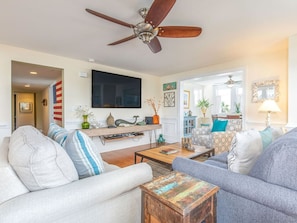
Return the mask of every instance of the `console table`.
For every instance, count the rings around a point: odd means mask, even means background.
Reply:
[[[127,139],[132,137],[136,137],[143,136],[143,132],[147,131],[149,132],[150,146],[152,143],[152,132],[154,132],[155,138],[155,142],[157,137],[156,134],[156,130],[162,128],[162,124],[158,124],[154,125],[138,125],[123,127],[109,128],[105,127],[103,128],[85,129],[81,129],[81,131],[88,135],[90,137],[99,137],[104,146],[105,142],[117,140],[122,140]]]

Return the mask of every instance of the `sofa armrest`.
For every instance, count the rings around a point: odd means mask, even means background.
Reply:
[[[292,216],[297,215],[297,191],[292,190],[287,188],[272,184],[263,181],[249,176],[236,173],[214,166],[209,165],[192,160],[184,158],[179,157],[174,160],[173,165],[173,170],[180,171],[188,174],[192,176],[213,184],[219,186],[220,189],[244,198],[258,203],[287,214]]]
[[[152,171],[150,166],[144,162],[95,176],[76,181],[59,187],[32,192],[16,197],[0,205],[0,219],[4,222],[18,222],[21,218],[23,222],[53,222],[76,211],[87,208],[121,195],[130,191],[136,188],[140,185],[149,181],[152,179]]]

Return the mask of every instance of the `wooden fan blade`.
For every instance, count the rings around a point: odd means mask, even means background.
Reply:
[[[149,10],[145,19],[145,22],[151,24],[154,28],[158,26],[164,19],[167,15],[173,6],[175,4],[176,0],[155,0]]]
[[[157,37],[153,38],[150,42],[150,43],[147,44],[153,53],[157,53],[161,51],[162,47],[161,49],[161,45]]]
[[[89,13],[99,17],[103,19],[107,20],[111,22],[117,23],[117,24],[125,26],[130,28],[134,28],[135,26],[131,24],[129,24],[120,20],[113,18],[98,12],[92,10],[87,8],[86,11],[89,12]]]
[[[137,37],[134,33],[133,35],[122,39],[111,43],[107,45],[115,45],[128,41],[133,39]]]
[[[159,30],[158,35],[160,37],[181,38],[194,37],[200,36],[199,35],[201,34],[202,30],[200,27],[180,26],[166,26],[162,27],[158,27]]]

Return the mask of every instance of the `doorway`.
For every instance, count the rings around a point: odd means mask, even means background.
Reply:
[[[11,77],[12,83],[12,112],[13,110],[12,119],[12,130],[24,125],[31,125],[35,127],[45,134],[47,134],[48,127],[53,118],[54,113],[53,110],[54,106],[53,101],[53,90],[58,82],[62,84],[63,69],[27,63],[16,61],[12,61],[12,70]]]
[[[213,123],[211,118],[212,114],[220,114],[222,115],[238,113],[242,114],[245,109],[245,85],[244,87],[245,74],[244,69],[239,69],[234,71],[226,72],[185,80],[180,82],[182,103],[183,103],[180,107],[180,123],[183,123],[180,130],[184,137],[191,137],[191,130],[187,130],[187,126],[185,124],[191,115],[193,125],[189,127],[194,128],[204,126],[209,126]],[[200,99],[207,99],[211,105],[207,111],[205,116],[197,106]],[[229,109],[222,110],[224,104]],[[232,85],[229,83],[232,77]],[[235,110],[239,104],[239,110]]]

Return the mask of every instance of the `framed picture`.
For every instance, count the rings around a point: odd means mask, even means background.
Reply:
[[[190,105],[190,91],[186,91],[185,89],[184,94],[183,101],[184,107],[185,109],[189,109]]]
[[[21,102],[19,103],[20,109],[19,107],[20,111],[20,112],[25,113],[31,113],[32,111],[32,102]]]
[[[175,107],[175,92],[165,92],[164,95],[164,107]]]

